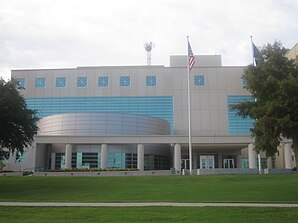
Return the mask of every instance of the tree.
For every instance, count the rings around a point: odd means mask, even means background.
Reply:
[[[275,42],[272,44],[268,44],[262,48],[258,56],[258,65],[256,66],[250,65],[245,69],[243,78],[247,80],[247,90],[251,93],[255,100],[252,102],[244,102],[233,106],[233,109],[237,109],[240,116],[244,117],[248,116],[256,120],[252,130],[252,135],[255,139],[256,151],[266,151],[267,156],[273,156],[277,151],[277,147],[281,141],[285,138],[293,140],[293,146],[295,151],[296,165],[298,168],[298,70],[297,63],[292,60],[288,60],[286,56],[285,57],[287,51],[280,42]]]
[[[14,151],[23,153],[24,149],[25,148],[32,144],[34,136],[38,130],[37,123],[39,119],[35,110],[28,109],[25,101],[17,89],[17,82],[14,80],[6,81],[0,78],[0,160],[7,159],[9,158],[10,152],[14,152]]]

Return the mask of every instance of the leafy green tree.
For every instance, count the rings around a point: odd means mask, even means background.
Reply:
[[[296,162],[296,166],[298,166],[298,91],[298,68],[297,64],[294,60],[290,60],[285,56],[287,51],[280,42],[275,42],[272,44],[268,44],[262,48],[258,56],[258,66],[249,65],[244,72],[244,77],[247,81],[247,90],[251,93],[255,100],[252,102],[244,102],[233,106],[233,109],[239,110],[238,114],[244,117],[248,116],[256,120],[252,130],[252,135],[255,139],[256,151],[266,151],[268,156],[272,156],[277,151],[277,147],[283,138],[292,139],[295,152]]]
[[[25,148],[32,144],[34,135],[38,129],[37,124],[38,118],[35,110],[28,109],[25,101],[17,89],[17,82],[14,80],[6,81],[0,78],[0,160],[9,158],[10,152],[23,152]]]

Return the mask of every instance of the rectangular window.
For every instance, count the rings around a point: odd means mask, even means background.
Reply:
[[[35,87],[38,88],[45,88],[45,78],[36,78],[35,81]]]
[[[66,87],[66,77],[57,77],[56,80],[56,86],[57,88],[61,88]]]
[[[197,75],[195,76],[194,77],[194,82],[195,86],[204,86],[205,84],[204,75]]]
[[[77,77],[77,87],[87,87],[87,77]]]
[[[146,76],[146,86],[156,86],[156,76]]]
[[[243,87],[247,87],[247,78],[246,80],[243,76],[242,79],[242,83]]]
[[[102,76],[98,78],[98,86],[101,87],[108,87],[108,77],[106,76]]]
[[[250,129],[253,128],[254,120],[248,117],[246,118],[241,118],[243,117],[237,115],[237,111],[231,109],[231,106],[238,103],[246,101],[252,101],[254,100],[252,96],[240,95],[236,95],[234,96],[229,96],[227,97],[228,109],[228,131],[229,135],[249,135],[251,134]]]
[[[19,152],[16,153],[16,163],[26,163],[27,161],[28,156],[27,152],[24,151],[23,153]]]
[[[120,79],[120,85],[121,87],[126,86],[130,86],[130,76],[121,76]]]
[[[25,78],[15,78],[15,79],[17,83],[16,82],[16,87],[19,89],[24,89],[25,87]]]

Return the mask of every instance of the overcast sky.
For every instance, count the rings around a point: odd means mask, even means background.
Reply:
[[[156,0],[17,0],[0,0],[0,77],[10,78],[10,69],[33,68],[68,68],[80,66],[129,65],[146,65],[146,53],[143,47],[145,42],[155,42],[155,47],[152,51],[152,65],[164,65],[169,66],[169,56],[186,54],[186,36],[189,35],[194,54],[222,54],[223,65],[248,65],[251,61],[251,51],[250,38],[252,34],[257,47],[279,39],[287,49],[293,47],[298,40],[298,0]]]

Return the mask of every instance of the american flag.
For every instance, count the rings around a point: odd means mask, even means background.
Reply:
[[[188,42],[188,60],[189,70],[190,72],[193,67],[195,63],[195,58],[192,51],[189,41]]]

